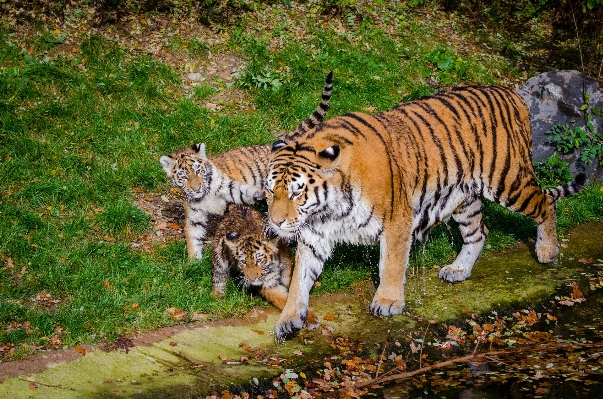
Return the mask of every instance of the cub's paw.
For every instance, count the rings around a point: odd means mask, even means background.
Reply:
[[[439,274],[439,278],[447,282],[458,282],[466,280],[471,275],[471,269],[468,270],[451,264],[444,267],[440,270]]]
[[[262,190],[263,191],[258,191],[253,194],[253,197],[254,201],[259,202],[265,200],[266,198],[265,192]]]
[[[370,307],[370,311],[373,315],[380,316],[392,316],[401,314],[404,310],[405,304],[403,299],[390,299],[379,296],[376,294],[374,298]]]
[[[277,342],[282,342],[289,338],[293,337],[296,331],[300,330],[305,326],[304,318],[300,317],[296,312],[292,315],[287,315],[284,313],[282,313],[275,327],[274,333],[276,338]]]
[[[305,324],[308,331],[310,331],[314,330],[318,328],[320,324],[320,321],[318,317],[311,308],[308,311],[308,315],[307,315]]]

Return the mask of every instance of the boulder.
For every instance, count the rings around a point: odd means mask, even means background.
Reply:
[[[533,140],[533,160],[538,161],[550,157],[555,151],[555,146],[547,141],[547,132],[556,124],[568,124],[572,129],[578,126],[585,128],[587,120],[581,108],[585,102],[585,92],[590,96],[590,109],[603,107],[602,95],[596,80],[576,71],[568,70],[547,72],[531,78],[521,87],[515,90],[523,97],[530,109]],[[581,172],[586,172],[590,181],[603,178],[603,167],[598,165],[597,159],[587,166],[580,159],[580,150],[575,150],[566,154],[559,153],[560,158],[570,163],[570,170],[573,176]],[[596,131],[603,132],[603,118],[594,116],[592,121]]]

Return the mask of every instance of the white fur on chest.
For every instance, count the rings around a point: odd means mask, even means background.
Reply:
[[[342,215],[341,208],[336,206],[342,202],[332,199],[329,211],[320,213],[329,217],[324,217],[316,215],[308,220],[298,232],[298,238],[306,245],[313,248],[317,254],[326,259],[337,243],[344,243],[364,245],[372,245],[378,243],[379,238],[382,231],[382,222],[372,212],[372,207],[362,200],[358,193],[353,193],[351,209],[347,210]]]

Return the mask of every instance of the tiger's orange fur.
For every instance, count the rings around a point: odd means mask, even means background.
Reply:
[[[373,115],[352,113],[332,118],[291,141],[278,141],[273,144],[266,189],[269,206],[269,224],[278,235],[298,242],[295,266],[287,302],[276,327],[276,336],[282,339],[302,327],[306,315],[310,290],[336,243],[380,244],[379,285],[369,310],[376,315],[397,315],[404,309],[404,283],[411,242],[425,237],[430,227],[450,217],[458,222],[464,244],[455,261],[441,270],[440,277],[447,281],[461,281],[467,278],[484,245],[487,230],[482,221],[481,198],[487,198],[534,219],[537,224],[536,254],[540,262],[551,262],[557,253],[555,204],[557,197],[577,192],[585,182],[582,174],[573,182],[552,190],[542,190],[534,174],[531,157],[531,131],[528,107],[512,89],[493,86],[466,86],[400,105],[391,110]]]

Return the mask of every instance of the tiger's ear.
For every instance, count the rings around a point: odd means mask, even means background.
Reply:
[[[205,143],[196,143],[191,146],[191,149],[197,153],[197,155],[203,158],[206,158],[206,148]]]
[[[330,172],[334,170],[337,166],[339,162],[340,156],[340,148],[338,144],[334,144],[319,152],[317,159],[319,166],[323,172]]]
[[[338,158],[340,153],[340,149],[339,145],[335,144],[333,144],[333,145],[325,149],[318,153],[318,157],[325,159],[325,160],[334,161]]]
[[[168,177],[171,175],[172,169],[176,162],[174,159],[169,156],[163,156],[160,158],[160,162],[163,168],[163,169],[168,176]]]
[[[234,241],[238,239],[240,235],[239,233],[235,231],[236,232],[230,232],[226,234],[226,239],[230,241]]]
[[[271,151],[274,152],[279,149],[287,145],[288,144],[284,141],[282,140],[278,140],[273,143]]]

